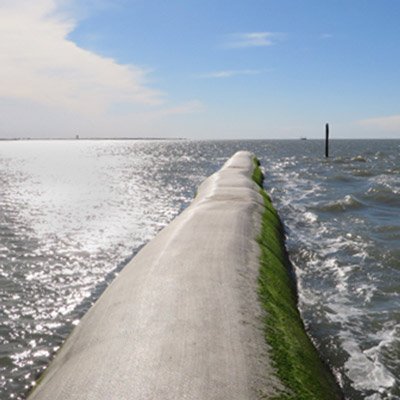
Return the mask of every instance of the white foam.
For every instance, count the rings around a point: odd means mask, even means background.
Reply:
[[[312,333],[317,339],[320,332],[318,327],[320,323],[341,341],[336,347],[329,350],[329,356],[340,376],[342,385],[347,388],[351,387],[361,393],[361,398],[372,400],[394,399],[391,394],[396,381],[387,358],[398,351],[398,344],[394,342],[396,334],[392,328],[379,332],[374,338],[374,329],[380,329],[381,321],[377,320],[373,308],[377,292],[380,288],[379,278],[375,279],[370,264],[374,256],[370,250],[374,248],[373,237],[364,231],[367,227],[363,212],[362,196],[351,188],[346,192],[344,187],[327,185],[324,180],[325,174],[316,176],[313,165],[307,169],[301,169],[302,165],[296,165],[296,171],[291,165],[292,160],[285,158],[274,164],[272,170],[272,178],[275,179],[276,205],[287,226],[289,251],[296,272],[299,297],[299,306],[307,325],[316,330]],[[368,178],[372,182],[391,186],[391,191],[399,189],[397,176],[389,178],[385,176]],[[337,210],[355,210],[353,212],[330,215],[323,212],[329,210],[329,205]],[[343,351],[348,352],[349,356],[343,365]],[[368,390],[369,397],[365,397]]]
[[[318,219],[317,215],[313,213],[308,211],[308,212],[303,213],[303,216],[308,222],[313,223],[317,221]]]
[[[348,338],[343,341],[342,346],[350,356],[345,365],[346,372],[348,376],[353,382],[353,387],[357,390],[363,391],[368,390],[372,390],[380,392],[384,389],[388,389],[394,385],[396,381],[392,374],[387,369],[379,360],[376,352],[373,356],[367,351],[363,351],[352,338]]]

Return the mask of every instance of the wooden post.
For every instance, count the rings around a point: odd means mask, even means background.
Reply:
[[[325,128],[325,157],[328,158],[329,156],[329,125],[330,124],[326,123]]]

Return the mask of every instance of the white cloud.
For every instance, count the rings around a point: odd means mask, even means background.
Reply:
[[[332,39],[334,37],[333,34],[327,33],[323,33],[320,35],[320,39]]]
[[[242,75],[256,75],[261,73],[263,71],[257,70],[220,70],[222,71],[217,71],[205,74],[199,75],[199,78],[229,78]]]
[[[384,132],[396,132],[400,133],[400,115],[393,115],[391,116],[379,117],[366,119],[358,121],[359,125],[365,128],[371,128],[376,130],[377,129]]]
[[[0,97],[27,100],[46,105],[56,106],[85,113],[102,113],[114,102],[155,105],[163,101],[163,94],[149,87],[146,81],[147,70],[131,65],[122,65],[111,59],[80,48],[68,39],[68,35],[75,27],[77,22],[66,13],[60,11],[67,1],[57,0],[2,0],[0,8]]]
[[[148,81],[149,70],[133,65],[124,65],[113,59],[79,47],[69,39],[69,35],[76,27],[79,19],[87,15],[92,3],[99,7],[112,7],[115,0],[84,0],[0,0],[0,112],[2,116],[0,127],[0,137],[73,137],[79,133],[81,137],[96,136],[159,136],[165,129],[165,118],[200,112],[204,108],[199,101],[194,100],[172,105],[168,102],[165,94],[151,87]]]
[[[267,32],[250,32],[248,33],[237,33],[229,35],[226,42],[225,46],[229,48],[236,48],[259,47],[265,47],[275,45],[276,41],[282,39],[283,35],[281,33]]]

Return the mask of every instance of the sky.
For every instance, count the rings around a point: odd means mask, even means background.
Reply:
[[[196,139],[269,139],[324,138],[324,124],[329,121],[332,138],[400,138],[400,0],[91,0],[0,0],[0,138],[29,137],[71,138],[76,137],[182,137]]]

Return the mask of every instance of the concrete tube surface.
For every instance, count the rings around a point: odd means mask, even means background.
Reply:
[[[254,168],[253,155],[248,152],[238,152],[217,172],[202,183],[192,204],[140,251],[107,289],[72,332],[30,396],[29,400],[84,399],[181,400],[185,399],[208,400],[240,400],[270,398],[284,390],[271,365],[263,331],[262,313],[257,294],[260,249],[256,239],[260,231],[264,202],[257,185],[252,179]]]

